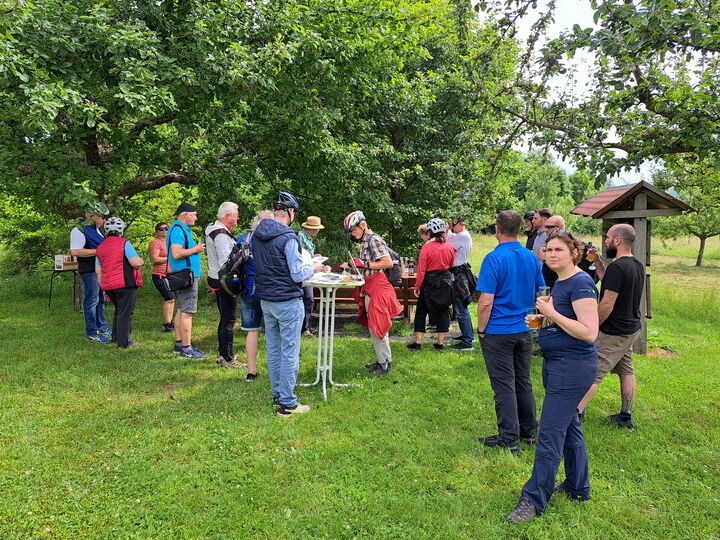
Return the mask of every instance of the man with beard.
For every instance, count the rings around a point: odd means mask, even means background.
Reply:
[[[611,227],[607,233],[605,243],[607,257],[614,260],[606,269],[601,259],[596,260],[597,274],[601,280],[600,302],[598,306],[600,329],[596,344],[598,351],[598,370],[593,384],[578,406],[581,417],[584,417],[586,406],[598,391],[598,386],[608,372],[617,373],[620,379],[622,404],[620,413],[608,417],[612,422],[623,428],[633,429],[632,408],[636,390],[636,384],[632,361],[632,347],[642,329],[640,305],[644,285],[645,271],[641,262],[633,256],[632,249],[635,233],[633,227],[627,224],[618,224]]]

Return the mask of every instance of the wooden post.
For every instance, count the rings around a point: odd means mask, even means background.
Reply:
[[[647,248],[649,240],[648,235],[648,221],[647,217],[637,217],[633,219],[633,226],[636,234],[633,246],[633,255],[640,261],[645,269],[647,265]],[[641,310],[641,317],[642,331],[635,343],[633,347],[633,351],[639,354],[647,354],[647,321],[646,317],[648,301],[647,297],[648,291],[646,284],[644,284],[640,308]],[[636,196],[634,200],[634,210],[639,211],[647,210],[647,195],[641,191]]]

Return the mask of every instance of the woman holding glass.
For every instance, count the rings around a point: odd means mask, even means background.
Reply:
[[[558,230],[550,235],[546,244],[545,263],[559,276],[548,298],[537,298],[536,308],[545,318],[539,333],[539,341],[544,357],[542,373],[544,386],[546,390],[532,475],[523,488],[520,502],[507,519],[512,523],[521,523],[529,520],[546,509],[553,492],[563,492],[572,499],[582,501],[590,499],[587,452],[578,416],[577,406],[593,382],[597,366],[597,351],[594,344],[598,332],[597,290],[591,277],[577,266],[583,254],[583,243],[568,231]],[[560,484],[554,483],[562,457],[565,461],[565,480]]]

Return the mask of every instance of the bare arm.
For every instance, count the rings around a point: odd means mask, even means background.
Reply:
[[[604,323],[607,319],[612,311],[616,302],[618,296],[618,292],[606,289],[603,294],[603,297],[598,306],[599,325],[600,324]]]
[[[389,254],[374,261],[366,262],[367,266],[371,269],[388,269],[393,267],[392,259]]]
[[[478,320],[477,324],[478,334],[484,334],[485,328],[487,327],[494,302],[494,294],[485,293],[481,293],[477,308]]]
[[[136,256],[128,259],[130,265],[134,268],[138,268],[144,265],[144,261],[140,256]]]
[[[598,256],[595,262],[596,269],[595,271],[597,276],[599,280],[602,280],[605,274],[606,270],[606,266],[604,262],[601,257]]]
[[[80,249],[72,249],[70,250],[70,254],[77,257],[86,257],[95,256],[96,254],[96,250],[94,249],[88,249],[82,248]]]
[[[160,256],[160,248],[155,245],[152,245],[149,250],[150,259],[152,264],[159,264],[167,262],[167,257]]]
[[[598,319],[598,309],[596,300],[593,298],[582,298],[572,302],[573,309],[577,317],[577,321],[562,315],[555,310],[551,296],[548,302],[538,298],[536,302],[537,309],[546,317],[550,319],[572,337],[591,343],[595,341],[597,337],[599,324]]]
[[[199,253],[203,253],[205,250],[205,244],[200,243],[195,246],[191,248],[186,249],[177,244],[172,244],[171,249],[172,255],[174,259],[182,259],[187,258],[194,254]]]

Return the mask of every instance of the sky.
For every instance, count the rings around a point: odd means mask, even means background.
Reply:
[[[593,11],[588,0],[556,0],[555,21],[548,31],[548,35],[555,36],[565,30],[571,30],[574,24],[578,24],[583,28],[596,27],[593,21]],[[590,69],[593,63],[593,56],[584,51],[577,54],[572,63],[576,71],[573,78],[568,77],[565,81],[557,81],[556,86],[573,84],[576,92],[581,92],[590,80]],[[612,183],[616,185],[636,182],[643,179],[650,180],[652,163],[646,163],[637,171],[623,172],[621,176],[612,179]],[[547,0],[538,0],[538,10],[531,11],[529,16],[525,17],[518,26],[518,36],[521,40],[525,40],[529,33],[530,26],[537,17],[538,12],[546,10]],[[569,161],[561,161],[560,157],[556,155],[557,165],[570,172],[575,170],[574,164]],[[525,150],[528,148],[519,148]]]

